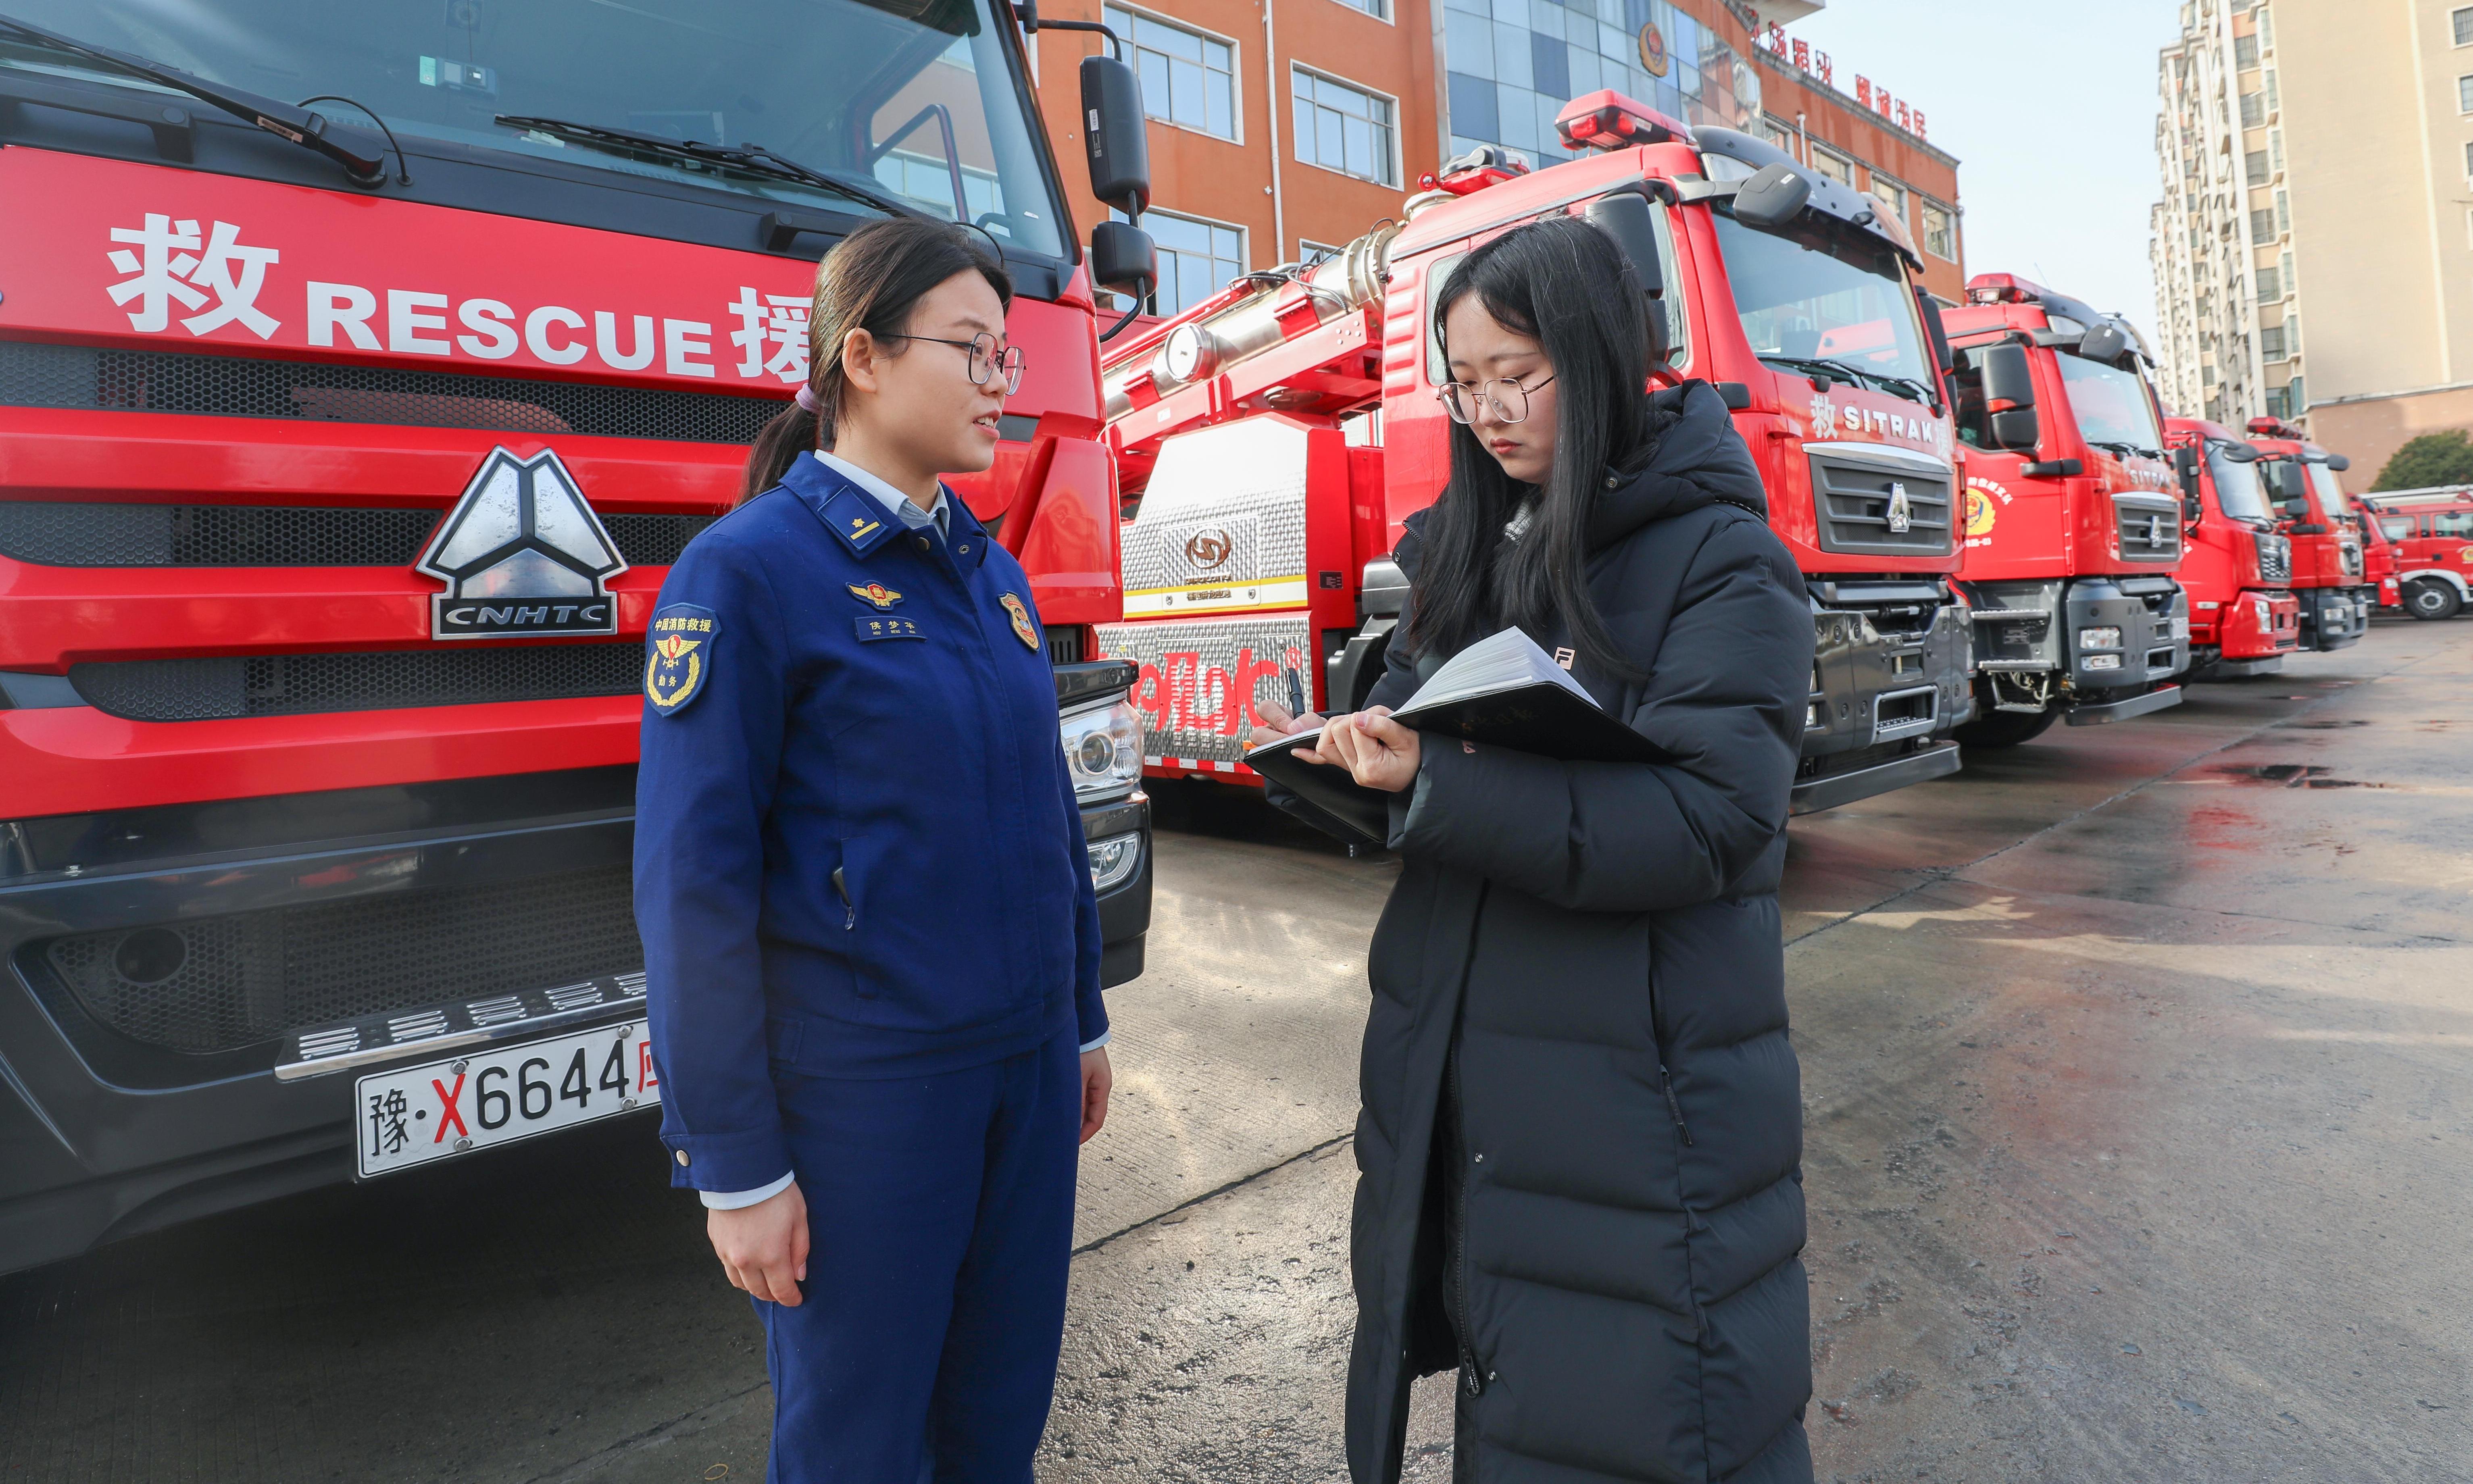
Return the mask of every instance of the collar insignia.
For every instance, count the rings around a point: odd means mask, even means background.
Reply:
[[[874,606],[880,610],[888,610],[902,600],[902,594],[887,587],[879,582],[871,582],[864,585],[849,585],[848,590],[855,597]]]
[[[1040,646],[1040,641],[1026,607],[1017,594],[1006,592],[1001,595],[999,601],[1010,616],[1014,634],[1028,647],[1036,651]]]

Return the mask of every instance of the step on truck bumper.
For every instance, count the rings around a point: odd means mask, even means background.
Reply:
[[[2171,683],[2144,693],[2111,701],[2075,702],[2064,712],[2064,722],[2073,727],[2102,725],[2148,714],[2178,705],[2183,698],[2182,686]]]
[[[1961,767],[1960,748],[1954,742],[1943,742],[1870,766],[1813,778],[1796,784],[1790,794],[1789,815],[1801,815],[1821,811],[1958,772]]]
[[[2284,656],[2277,655],[2248,658],[2220,659],[2206,667],[2209,679],[2226,679],[2253,677],[2278,673],[2283,669]]]

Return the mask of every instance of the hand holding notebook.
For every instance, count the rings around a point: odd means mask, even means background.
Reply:
[[[1663,755],[1659,749],[1597,705],[1585,688],[1521,631],[1513,627],[1470,646],[1440,667],[1391,718],[1430,737],[1453,737],[1573,761],[1648,761]],[[1358,785],[1342,767],[1307,761],[1293,754],[1318,746],[1323,729],[1317,728],[1256,749],[1247,755],[1248,766],[1294,793],[1319,816],[1315,822],[1342,838],[1383,843],[1389,834],[1389,793]]]

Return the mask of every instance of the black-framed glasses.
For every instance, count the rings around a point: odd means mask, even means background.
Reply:
[[[1017,347],[998,347],[996,336],[981,331],[969,341],[912,335],[888,335],[880,338],[929,342],[963,348],[969,356],[969,376],[973,385],[985,386],[993,375],[1000,371],[1004,377],[1008,395],[1018,393],[1026,363],[1022,350]]]
[[[1492,408],[1499,420],[1506,424],[1522,422],[1529,413],[1529,394],[1551,383],[1556,378],[1551,373],[1532,387],[1525,387],[1516,379],[1507,377],[1479,383],[1449,382],[1435,393],[1453,420],[1465,425],[1474,421],[1480,399]]]

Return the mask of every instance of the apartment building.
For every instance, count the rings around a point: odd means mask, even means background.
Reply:
[[[2156,152],[2163,181],[2150,234],[2164,396],[2175,407],[2235,427],[2261,414],[2299,420],[2317,441],[2352,457],[2346,488],[2363,491],[2397,445],[2421,432],[2473,426],[2473,6],[2436,0],[2190,0],[2180,7],[2181,35],[2160,53]]]

